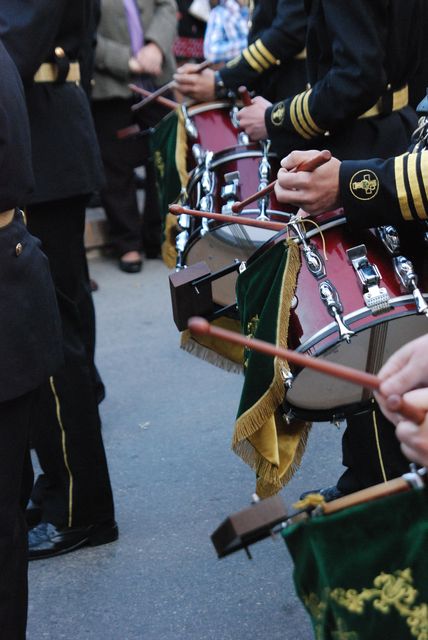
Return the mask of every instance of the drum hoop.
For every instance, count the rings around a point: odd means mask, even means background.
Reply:
[[[190,235],[186,244],[183,254],[184,259],[188,256],[189,251],[200,239],[210,235],[210,234],[218,231],[221,229],[237,224],[237,223],[226,222],[218,224],[214,227],[208,230],[208,232],[201,236],[200,233],[201,229],[199,228],[195,229]],[[268,210],[267,213],[277,214],[279,212],[271,210]],[[227,246],[229,246],[228,241],[223,243]],[[253,210],[249,211],[245,210],[245,215]],[[234,246],[235,242],[233,241],[229,244]],[[258,209],[253,211],[255,213],[259,213]],[[231,236],[232,241],[233,237],[234,236]]]
[[[230,102],[224,102],[220,101],[216,102],[201,103],[193,105],[187,108],[187,112],[190,117],[216,109],[231,109],[234,103]]]
[[[231,153],[227,155],[220,157],[220,154],[224,154],[229,148],[232,152],[236,147],[230,147],[214,154],[211,162],[210,163],[210,170],[215,169],[225,163],[236,160],[248,158],[261,158],[263,155],[263,151],[256,149],[248,150],[248,149]],[[189,192],[194,188],[194,184],[199,181],[206,169],[203,165],[195,168],[190,178],[187,190]],[[276,156],[273,154],[269,154],[270,159],[271,158]]]
[[[297,352],[305,352],[317,344],[337,331],[337,324],[333,322],[324,327],[296,349]],[[390,315],[386,317],[378,316],[367,326],[354,329],[357,334],[370,327],[375,326],[384,322],[389,322],[396,319],[412,315],[418,315],[416,310],[403,311],[392,316]],[[367,307],[362,307],[342,317],[343,321],[349,326],[351,322],[355,322],[368,316],[372,315],[372,311]],[[389,303],[394,307],[398,307],[405,304],[414,304],[414,297],[410,295],[392,298]],[[333,345],[328,345],[317,354],[320,355]],[[423,297],[428,301],[428,293],[423,293]]]

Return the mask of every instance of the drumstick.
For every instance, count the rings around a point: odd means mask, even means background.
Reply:
[[[152,99],[171,110],[175,110],[178,104],[178,103],[174,101],[159,95],[150,99]],[[151,92],[145,89],[134,84],[128,84],[129,88],[136,93],[138,93],[143,96],[148,97],[154,96],[154,92]],[[137,105],[142,103],[144,101],[140,101]],[[133,109],[133,107],[130,108]]]
[[[174,80],[172,80],[155,91],[151,93],[141,101],[133,105],[131,108],[132,111],[136,111],[142,108],[154,100],[161,96],[169,90],[175,88],[176,84]],[[208,60],[206,60],[201,63],[197,65],[191,73],[199,73],[210,66],[211,66],[212,62]]]
[[[189,319],[188,326],[191,332],[197,335],[208,335],[237,344],[286,361],[302,367],[308,367],[328,375],[333,376],[372,390],[379,390],[381,381],[378,376],[343,365],[330,362],[322,359],[309,356],[254,338],[250,339],[242,335],[213,325],[203,318],[194,317]],[[398,396],[394,396],[393,403],[396,411],[416,424],[421,424],[426,416],[424,410],[414,407]]]
[[[290,171],[294,173],[300,171],[304,171],[311,172],[331,159],[331,152],[327,150],[323,150],[310,160],[302,162]],[[248,197],[244,201],[234,203],[231,208],[234,213],[238,213],[246,206],[272,192],[276,184],[277,180],[275,180],[259,191]]]
[[[251,96],[249,92],[245,86],[240,86],[238,89],[238,93],[241,99],[244,106],[251,106],[252,102],[252,100]]]
[[[279,231],[285,230],[287,224],[273,221],[264,221],[242,216],[229,216],[229,215],[212,212],[204,212],[197,210],[189,209],[177,204],[173,204],[169,206],[170,213],[177,216],[184,214],[202,218],[206,218],[216,220],[220,222],[227,223],[246,225],[278,232]]]

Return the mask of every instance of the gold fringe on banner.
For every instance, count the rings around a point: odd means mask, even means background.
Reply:
[[[189,176],[187,168],[188,141],[184,123],[184,118],[181,110],[178,106],[176,110],[177,116],[177,126],[175,156],[175,162],[182,189],[187,187]],[[176,264],[177,254],[175,242],[177,234],[180,232],[177,216],[167,212],[165,222],[165,232],[164,230],[165,239],[162,245],[162,259],[168,268],[174,268]]]
[[[206,361],[213,365],[233,373],[243,373],[244,350],[243,347],[209,336],[194,336],[187,330],[181,333],[181,348],[182,348],[193,355]],[[231,318],[222,317],[212,321],[213,325],[232,331],[241,332],[241,326],[239,320],[235,320]]]
[[[282,371],[288,369],[288,364],[275,358],[274,363],[274,374],[270,387],[257,402],[237,419],[232,442],[232,449],[239,456],[254,470],[257,476],[257,494],[263,498],[276,494],[292,477],[298,468],[305,449],[311,424],[303,421],[297,421],[287,425],[282,413],[282,405],[285,395],[285,388]],[[282,280],[280,301],[278,313],[276,343],[282,347],[287,347],[290,310],[300,267],[300,249],[295,243],[289,242],[287,260]]]

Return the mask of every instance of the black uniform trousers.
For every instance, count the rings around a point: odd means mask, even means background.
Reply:
[[[46,384],[42,386],[32,422],[32,441],[44,474],[37,480],[32,497],[42,508],[42,519],[59,527],[97,524],[114,518],[113,500],[101,431],[101,424],[98,410],[96,373],[93,360],[95,341],[95,317],[83,240],[86,197],[76,197],[65,200],[28,206],[27,212],[28,226],[31,233],[41,239],[43,250],[48,257],[55,286],[62,325],[64,358],[65,363]]]
[[[93,101],[93,114],[106,177],[106,185],[101,192],[101,200],[109,221],[111,238],[119,257],[129,251],[140,251],[143,247],[149,258],[159,253],[161,241],[161,221],[157,193],[154,163],[150,155],[147,136],[137,136],[119,140],[116,135],[117,130],[130,126],[133,122],[131,115],[131,106],[135,101],[118,98],[114,99]],[[145,203],[142,221],[137,199],[137,189],[134,171],[135,167],[144,165],[146,170],[145,191]],[[140,127],[145,128],[144,120]],[[147,128],[152,123],[147,122]]]
[[[30,496],[33,476],[29,449],[30,415],[37,393],[33,391],[15,399],[0,403],[0,636],[2,640],[25,640],[25,634],[27,614],[27,570],[28,560],[27,529],[24,514],[24,510]]]

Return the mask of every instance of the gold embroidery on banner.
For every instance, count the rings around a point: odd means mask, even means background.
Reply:
[[[408,198],[405,186],[404,177],[404,158],[409,154],[405,154],[395,158],[394,163],[395,180],[396,190],[399,202],[401,212],[402,216],[405,220],[413,220],[413,217],[409,207]]]
[[[411,568],[403,570],[398,570],[391,574],[382,573],[373,580],[373,588],[364,589],[360,592],[354,589],[337,588],[331,591],[329,597],[351,613],[363,615],[366,604],[371,603],[374,609],[383,614],[389,614],[391,610],[395,609],[401,617],[405,619],[412,635],[418,640],[428,640],[428,603],[415,604],[418,596],[418,592],[413,585],[413,578]]]
[[[327,605],[329,590],[325,589],[324,596],[321,600],[316,594],[312,593],[308,595],[303,595],[303,601],[306,608],[309,612],[314,622],[315,636],[317,640],[325,640],[324,627],[324,623],[327,610]],[[336,630],[332,630],[331,634],[334,640],[359,640],[358,635],[352,631],[351,632],[347,631],[345,623],[341,618],[336,618],[336,622],[337,626]]]
[[[154,155],[154,163],[160,180],[163,180],[165,175],[165,163],[161,153],[160,150],[155,150]]]
[[[248,321],[247,326],[246,337],[250,339],[254,338],[256,333],[260,318],[257,314]],[[248,359],[251,353],[251,349],[244,347],[244,369],[246,369],[248,365]]]
[[[283,122],[285,114],[285,106],[283,102],[280,102],[275,105],[274,106],[271,113],[271,120],[274,126],[281,126]]]

